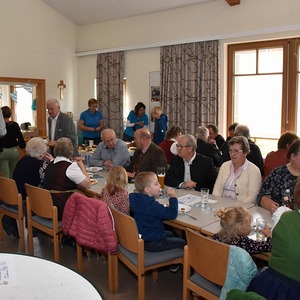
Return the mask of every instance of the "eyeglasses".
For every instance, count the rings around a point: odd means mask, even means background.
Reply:
[[[176,146],[178,149],[182,149],[184,147],[192,147],[188,145],[182,145],[176,144]]]
[[[243,151],[243,150],[230,149],[229,152],[229,154],[232,154],[237,155],[244,152]]]

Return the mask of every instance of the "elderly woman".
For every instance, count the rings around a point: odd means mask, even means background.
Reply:
[[[292,205],[294,198],[294,187],[297,181],[298,176],[300,176],[300,139],[298,139],[293,142],[288,151],[287,156],[289,163],[285,165],[278,167],[272,171],[264,181],[257,197],[257,201],[258,205],[259,205],[272,212],[272,213],[276,211],[278,207],[285,204],[284,199],[285,193],[288,189],[290,193],[290,200]]]
[[[254,203],[261,185],[261,176],[260,171],[257,166],[247,160],[246,158],[250,150],[249,144],[247,138],[240,136],[232,138],[229,142],[229,152],[231,160],[222,164],[212,194],[216,196],[222,196],[228,198],[232,198],[243,202]]]
[[[84,143],[88,140],[93,140],[94,144],[98,145],[100,141],[100,133],[102,129],[103,129],[105,125],[103,116],[101,112],[97,111],[98,102],[96,99],[92,98],[88,100],[88,109],[82,112],[80,116],[80,119],[78,124],[79,128],[82,132],[83,138]]]
[[[280,299],[284,300],[293,299],[299,299],[300,291],[300,257],[299,253],[300,241],[300,183],[299,179],[295,187],[294,202],[294,210],[283,213],[273,230],[272,235],[272,248],[271,255],[268,262],[269,268],[264,268],[257,277],[253,279],[248,288],[249,291],[253,291],[268,299]]]
[[[28,183],[35,186],[39,186],[44,178],[44,173],[49,161],[53,158],[47,151],[47,146],[43,139],[39,137],[34,137],[27,142],[25,151],[27,155],[18,161],[14,170],[13,174],[13,178],[16,182],[17,186],[19,192],[22,196],[24,208],[24,211],[26,211],[25,205],[27,196],[24,184]],[[19,236],[16,220],[5,215],[2,220],[4,229],[8,235],[12,235],[18,238]]]
[[[54,150],[55,159],[50,162],[46,170],[45,175],[44,181],[43,188],[50,190],[52,197],[54,206],[57,206],[58,212],[58,219],[62,221],[62,217],[65,204],[76,188],[78,186],[84,188],[89,188],[91,183],[84,166],[83,161],[79,158],[75,158],[75,162],[72,162],[73,156],[73,147],[70,139],[66,138],[61,138],[57,140]]]

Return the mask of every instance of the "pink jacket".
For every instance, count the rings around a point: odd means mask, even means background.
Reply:
[[[63,214],[62,223],[63,232],[67,235],[74,237],[80,246],[86,246],[101,251],[109,253],[113,253],[117,252],[117,241],[114,229],[114,225],[112,215],[109,208],[106,203],[100,200],[88,197],[82,194],[75,192],[69,198],[65,206]]]

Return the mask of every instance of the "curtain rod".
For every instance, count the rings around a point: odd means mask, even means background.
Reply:
[[[236,33],[232,33],[216,35],[200,37],[192,39],[178,40],[161,42],[145,44],[137,45],[131,45],[112,48],[109,48],[93,50],[75,52],[75,56],[77,57],[93,55],[111,52],[123,51],[144,49],[151,48],[166,46],[181,44],[206,41],[213,40],[221,40],[233,38],[245,37],[258,35],[265,34],[284,32],[295,30],[300,30],[300,24],[296,24],[294,25],[276,27],[258,30],[249,31]]]

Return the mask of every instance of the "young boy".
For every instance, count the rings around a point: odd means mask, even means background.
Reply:
[[[130,207],[136,221],[139,233],[144,241],[144,246],[145,250],[154,252],[177,248],[183,248],[186,243],[183,239],[176,237],[173,232],[165,230],[163,220],[171,220],[176,218],[178,213],[178,200],[175,196],[175,192],[173,188],[168,188],[167,192],[170,198],[168,207],[161,204],[154,198],[160,194],[160,186],[156,174],[152,172],[140,172],[135,178],[135,186],[138,192],[129,194]]]

